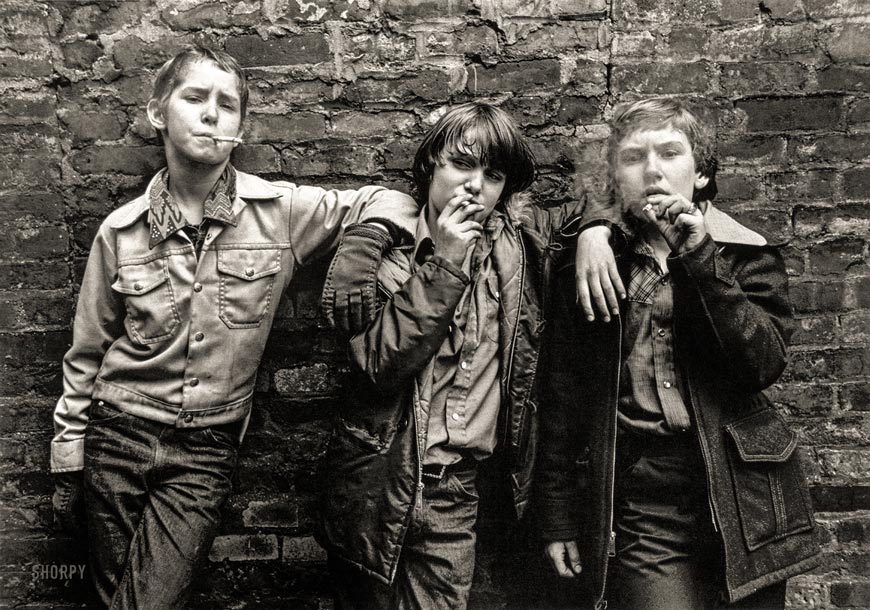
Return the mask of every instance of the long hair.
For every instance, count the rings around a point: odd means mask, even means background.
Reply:
[[[535,179],[535,164],[534,157],[516,123],[506,112],[494,106],[479,102],[469,102],[450,109],[427,134],[416,152],[412,168],[416,198],[421,205],[426,203],[434,166],[444,162],[443,155],[450,148],[472,154],[483,164],[504,174],[505,184],[499,201],[502,205],[513,195],[528,188]]]

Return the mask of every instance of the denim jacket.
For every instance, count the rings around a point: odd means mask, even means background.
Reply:
[[[238,171],[233,211],[238,226],[215,223],[208,230],[199,260],[189,239],[181,230],[149,249],[148,196],[143,195],[110,214],[102,224],[93,243],[78,300],[71,347],[63,361],[64,390],[54,413],[55,435],[51,447],[51,470],[57,472],[83,469],[84,440],[91,400],[104,400],[133,415],[181,428],[217,425],[246,418],[250,410],[256,374],[279,299],[298,267],[335,248],[344,226],[364,219],[385,218],[412,234],[418,208],[411,197],[379,187],[365,187],[357,191],[331,191],[283,182],[269,182]]]

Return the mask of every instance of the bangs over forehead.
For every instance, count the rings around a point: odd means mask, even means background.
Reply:
[[[529,187],[534,180],[535,168],[533,156],[516,124],[510,116],[502,110],[488,104],[474,102],[455,107],[442,117],[426,136],[417,151],[413,166],[414,180],[418,196],[422,200],[426,199],[429,184],[435,164],[443,163],[445,152],[452,151],[477,158],[480,163],[505,175],[505,186],[502,193],[502,200]]]

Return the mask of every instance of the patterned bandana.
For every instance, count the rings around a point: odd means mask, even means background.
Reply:
[[[168,172],[165,168],[160,173],[148,193],[150,206],[148,219],[150,226],[149,248],[153,248],[183,227],[189,224],[168,189]],[[232,213],[232,208],[236,195],[236,172],[229,163],[226,168],[209,193],[203,204],[203,217],[236,226],[238,221]]]

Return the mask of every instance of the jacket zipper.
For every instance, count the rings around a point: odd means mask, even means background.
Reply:
[[[423,480],[423,466],[422,462],[424,453],[424,448],[420,434],[422,429],[418,416],[417,404],[419,404],[419,398],[417,384],[415,380],[414,385],[414,392],[412,408],[415,428],[414,433],[417,450],[417,458],[416,462],[417,472],[415,500],[415,506],[416,510],[422,510],[422,498],[424,485]]]
[[[515,228],[515,232],[518,240],[521,260],[520,269],[519,294],[516,317],[510,352],[508,358],[507,368],[505,378],[505,392],[509,391],[510,382],[517,339],[519,332],[519,323],[521,314],[524,291],[526,256],[521,233],[519,228]],[[506,415],[505,419],[504,434],[504,446],[509,446],[511,423]]]
[[[605,597],[607,582],[607,575],[610,558],[616,556],[616,535],[614,529],[615,474],[616,464],[618,412],[618,398],[621,379],[622,343],[622,331],[621,316],[616,316],[616,321],[618,329],[618,353],[616,375],[616,399],[613,406],[613,438],[610,450],[611,461],[610,466],[610,488],[608,526],[609,532],[607,557],[605,557],[602,575],[602,586],[595,606],[595,610],[603,610],[608,606]]]

